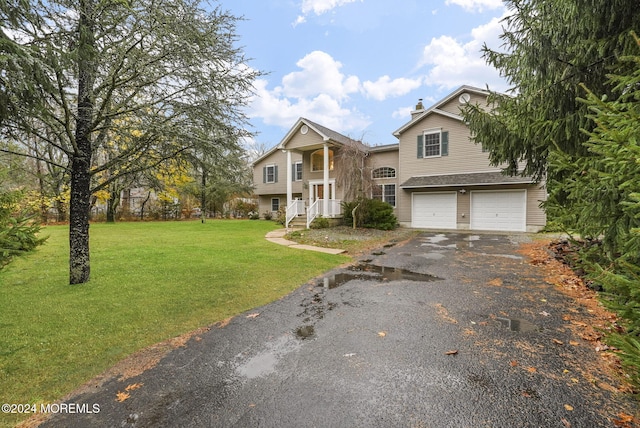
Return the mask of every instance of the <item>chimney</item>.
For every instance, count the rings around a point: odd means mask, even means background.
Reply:
[[[418,101],[418,102],[415,107],[415,110],[411,112],[411,117],[412,119],[424,112],[424,110],[425,110],[422,102],[423,100],[421,97]]]

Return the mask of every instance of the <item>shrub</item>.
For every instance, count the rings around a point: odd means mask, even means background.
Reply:
[[[310,226],[310,228],[315,229],[320,229],[329,228],[330,224],[329,219],[322,217],[318,217],[313,220],[313,221]]]
[[[356,208],[355,223],[356,227],[360,227],[384,230],[391,230],[396,228],[398,224],[396,216],[393,213],[393,207],[388,203],[375,199],[357,199],[359,200],[343,203],[344,222],[348,225],[353,225],[353,218],[352,211]]]
[[[21,196],[21,192],[8,192],[0,194],[0,269],[7,265],[16,256],[25,254],[33,250],[47,239],[36,236],[40,230],[40,226],[32,222],[29,216],[24,215],[16,215],[15,211]]]
[[[265,211],[263,214],[263,218],[266,220],[272,220],[273,216],[273,213],[270,211]]]

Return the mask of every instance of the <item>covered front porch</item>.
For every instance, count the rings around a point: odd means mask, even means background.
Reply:
[[[304,199],[292,198],[292,185],[291,180],[288,180],[287,187],[287,198],[285,227],[289,228],[291,223],[295,220],[299,225],[304,219],[304,227],[309,228],[312,222],[318,217],[327,218],[337,218],[342,216],[341,200],[336,198],[336,182],[335,178],[330,178],[329,149],[329,144],[325,143],[323,146],[323,175],[322,179],[311,179],[305,183],[303,193],[308,192],[308,197]],[[291,159],[291,150],[287,150],[287,167],[288,171],[287,176],[291,178],[293,171],[293,165]]]

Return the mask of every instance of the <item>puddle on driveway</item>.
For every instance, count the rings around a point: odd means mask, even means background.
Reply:
[[[303,340],[307,339],[311,337],[315,334],[315,330],[314,326],[310,325],[306,325],[300,327],[296,329],[295,333],[298,338]]]
[[[239,360],[236,364],[235,371],[237,375],[250,379],[266,376],[276,371],[276,367],[278,363],[283,357],[291,352],[296,351],[301,346],[289,333],[273,340],[265,344],[265,348],[250,358],[246,358],[241,354],[237,355],[235,359]]]
[[[517,319],[497,317],[495,318],[500,322],[502,326],[508,328],[512,331],[517,332],[539,332],[543,329],[530,322],[523,319]]]
[[[331,289],[336,288],[350,281],[355,280],[395,281],[405,280],[409,281],[426,282],[430,282],[443,279],[433,275],[415,272],[404,269],[398,268],[379,266],[367,264],[357,264],[346,269],[349,271],[323,278],[323,282],[318,285]]]

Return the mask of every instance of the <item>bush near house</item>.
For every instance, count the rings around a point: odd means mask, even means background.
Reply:
[[[394,230],[398,225],[397,219],[393,212],[393,207],[388,203],[375,199],[368,199],[362,198],[357,200],[349,202],[343,202],[343,206],[344,220],[345,224],[350,226],[354,225],[353,211],[355,207],[355,227],[359,227],[386,230]]]

